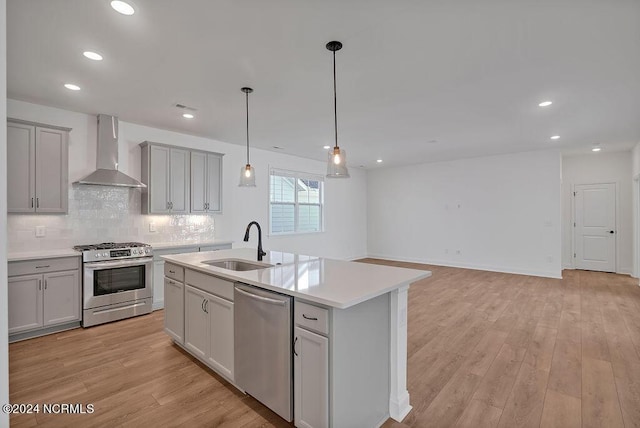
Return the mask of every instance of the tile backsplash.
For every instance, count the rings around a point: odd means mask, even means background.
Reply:
[[[69,194],[69,213],[65,215],[40,215],[10,214],[7,219],[8,252],[69,248],[75,245],[117,241],[138,241],[151,244],[160,242],[191,241],[196,242],[214,239],[214,218],[208,215],[141,215],[141,190],[125,188],[83,185],[72,185]],[[45,226],[45,237],[36,237],[36,226]],[[150,232],[150,222],[155,226],[155,232]]]

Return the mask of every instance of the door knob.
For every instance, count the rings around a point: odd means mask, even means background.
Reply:
[[[616,232],[612,230],[608,232],[611,234],[614,234]]]

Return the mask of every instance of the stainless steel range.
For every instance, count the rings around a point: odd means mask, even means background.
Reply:
[[[139,315],[150,313],[152,309],[153,292],[152,285],[152,268],[153,264],[152,247],[146,244],[134,242],[128,243],[105,243],[94,245],[85,245],[75,246],[74,249],[83,253],[83,327],[87,327]]]

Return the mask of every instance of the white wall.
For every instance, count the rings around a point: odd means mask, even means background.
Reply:
[[[634,242],[633,246],[634,250],[633,255],[633,277],[640,277],[640,143],[637,143],[632,152],[632,173],[633,181],[632,188],[633,222],[633,238]]]
[[[601,152],[578,156],[564,157],[562,166],[563,172],[562,200],[563,206],[563,267],[568,268],[573,268],[573,244],[572,231],[573,227],[572,212],[572,194],[574,184],[616,183],[617,192],[616,223],[617,232],[616,249],[616,271],[620,273],[631,274],[633,266],[632,185],[632,171],[631,152],[621,152],[607,153]]]
[[[542,151],[417,165],[398,168],[368,171],[368,248],[370,256],[462,267],[554,277],[561,276],[561,180],[561,157],[558,151]]]
[[[7,279],[7,248],[6,233],[0,241],[0,405],[9,403],[8,360],[8,323],[7,306],[8,302]],[[0,33],[0,201],[6,201],[6,76],[6,0],[0,0],[0,29],[4,29]],[[6,209],[0,209],[0,231],[6,231]],[[9,415],[0,411],[0,427],[9,427]]]
[[[242,146],[120,121],[119,170],[140,179],[141,163],[140,143],[146,140],[155,142],[224,153],[223,168],[223,214],[213,216],[215,238],[235,240],[238,246],[245,246],[242,239],[246,225],[252,220],[256,220],[262,225],[265,236],[268,229],[268,167],[308,172],[324,175],[326,171],[326,163],[273,152],[251,149],[251,162],[257,173],[257,188],[241,188],[237,187],[241,167],[245,164],[246,150]],[[265,248],[347,259],[366,256],[366,171],[351,168],[352,179],[336,180],[327,179],[325,189],[325,233],[275,237],[263,236]],[[70,134],[69,158],[69,181],[73,182],[95,170],[96,142],[96,116],[84,114],[8,99],[8,117],[73,128]],[[14,225],[24,233],[22,240],[33,239],[36,222],[43,223],[49,228],[60,231],[58,235],[52,234],[46,248],[57,245],[68,247],[71,240],[76,239],[73,235],[68,236],[68,229],[77,226],[60,217],[82,218],[71,211],[68,216],[9,216],[10,228]],[[141,216],[137,220],[133,218],[127,232],[138,238],[150,242],[177,240],[181,233],[150,234],[148,230],[148,221],[171,223],[170,216]],[[118,234],[120,229],[96,224],[103,229],[103,234]],[[253,232],[249,246],[255,247],[257,234]],[[70,197],[78,193],[77,185],[70,190]],[[136,190],[131,190],[133,197],[139,197]],[[194,233],[193,238],[198,239],[203,237]]]

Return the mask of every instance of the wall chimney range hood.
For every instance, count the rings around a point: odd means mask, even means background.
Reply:
[[[139,181],[117,170],[118,166],[118,117],[101,114],[98,117],[97,150],[97,170],[73,184],[96,185],[138,188],[148,187]]]

